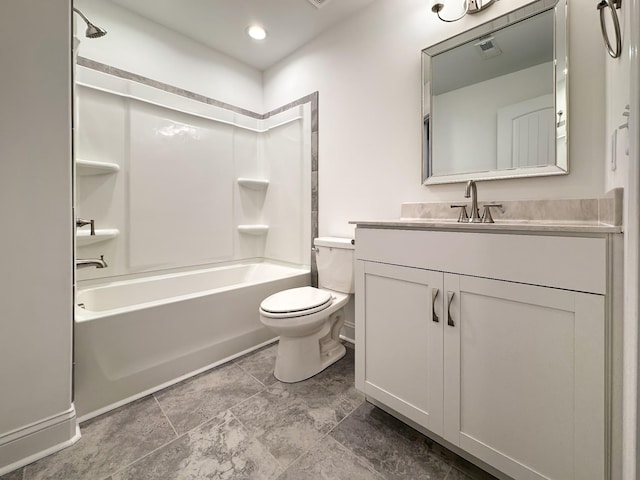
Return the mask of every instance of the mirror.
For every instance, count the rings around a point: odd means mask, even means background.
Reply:
[[[491,179],[568,174],[567,137],[567,89],[566,0],[539,0],[515,11],[423,50],[423,139],[422,180],[425,185]]]

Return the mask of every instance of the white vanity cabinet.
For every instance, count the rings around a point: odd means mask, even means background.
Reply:
[[[443,418],[443,346],[442,309],[440,304],[435,315],[432,309],[434,295],[438,304],[442,289],[442,273],[433,271],[379,263],[357,261],[356,308],[366,312],[366,329],[356,328],[356,335],[363,334],[356,341],[357,345],[366,345],[365,366],[364,393],[379,400],[403,415],[437,434],[442,434]]]
[[[357,228],[356,239],[356,385],[371,400],[460,449],[514,479],[589,480],[608,479],[607,468],[607,290],[612,242],[611,236],[566,236]]]

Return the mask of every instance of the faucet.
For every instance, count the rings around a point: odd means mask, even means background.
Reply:
[[[77,268],[83,268],[92,266],[98,268],[104,268],[108,266],[104,259],[102,254],[99,259],[76,259],[75,264]]]
[[[93,236],[95,235],[95,222],[93,219],[89,220],[85,220],[80,218],[76,218],[76,227],[82,227],[86,225],[90,225],[90,235]]]
[[[479,212],[477,200],[477,191],[476,182],[473,180],[469,180],[466,185],[464,197],[467,198],[471,198],[472,203],[471,208],[471,215],[469,219],[469,223],[479,223],[482,221]]]

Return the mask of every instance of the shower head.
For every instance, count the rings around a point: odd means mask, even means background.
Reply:
[[[85,34],[86,38],[98,38],[103,36],[107,34],[107,31],[91,23],[87,18],[81,11],[74,7],[73,9],[76,13],[80,15],[87,25],[87,28]]]

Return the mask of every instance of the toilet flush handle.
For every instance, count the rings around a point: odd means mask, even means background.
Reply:
[[[315,246],[311,248],[311,251],[317,254],[319,253],[319,251],[318,247],[315,247]]]

